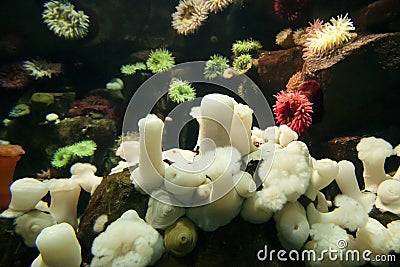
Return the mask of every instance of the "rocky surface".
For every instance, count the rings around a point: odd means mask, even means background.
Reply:
[[[12,266],[19,267],[30,266],[31,262],[37,257],[39,253],[37,249],[28,247],[25,245],[23,239],[19,235],[14,232],[14,219],[10,219],[0,218],[0,252],[0,266],[8,267]]]
[[[108,222],[106,226],[117,219],[126,211],[130,209],[135,209],[140,217],[144,218],[147,207],[148,197],[135,190],[130,179],[130,173],[127,169],[126,171],[105,177],[92,196],[84,213],[81,218],[77,236],[81,245],[83,260],[90,262],[92,257],[90,251],[93,240],[98,235],[93,232],[93,225],[98,217],[104,214],[108,215]]]
[[[321,119],[312,125],[304,135],[305,139],[312,140],[314,144],[327,141],[334,137],[379,133],[393,143],[399,143],[400,129],[400,118],[395,116],[398,96],[398,89],[400,85],[400,53],[398,49],[400,42],[400,33],[387,33],[358,36],[353,42],[338,49],[326,56],[310,57],[304,62],[301,58],[301,47],[271,52],[264,52],[258,60],[258,73],[263,92],[268,97],[280,90],[285,89],[285,85],[290,77],[297,71],[302,70],[302,76],[308,80],[313,79],[320,82],[323,96],[322,104],[323,108],[322,114],[318,114]],[[275,103],[273,98],[271,104]]]

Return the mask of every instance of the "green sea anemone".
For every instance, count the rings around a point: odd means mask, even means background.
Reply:
[[[229,68],[229,63],[228,65],[229,60],[223,56],[216,54],[210,57],[210,58],[206,63],[206,65],[204,69],[204,75],[206,79],[213,79],[218,77],[222,77],[223,74],[226,69]]]
[[[45,105],[48,106],[54,103],[55,102],[54,95],[49,93],[33,93],[31,97],[31,102],[40,103]]]
[[[30,113],[30,106],[29,106],[25,104],[17,104],[17,105],[13,107],[9,114],[8,113],[9,118],[16,118],[31,114]]]
[[[56,167],[57,168],[61,168],[65,167],[74,160],[78,158],[93,156],[97,146],[95,142],[91,140],[84,140],[79,142],[78,142],[71,145],[59,148],[54,154],[51,162],[52,166]]]
[[[187,81],[183,81],[179,79],[175,78],[173,78],[170,83],[169,88],[168,95],[171,100],[177,103],[180,103],[185,101],[189,101],[193,100],[196,96],[196,93],[194,88]]]
[[[73,154],[78,157],[83,157],[92,156],[94,153],[97,147],[96,143],[94,141],[90,140],[85,140],[76,143],[70,146],[69,147],[72,153]]]
[[[153,51],[151,51],[146,63],[148,69],[154,73],[154,74],[169,70],[170,69],[174,66],[175,62],[174,57],[173,57],[171,52],[170,52],[166,49],[157,49]]]
[[[72,155],[70,151],[68,146],[64,147],[62,147],[57,150],[53,156],[53,158],[51,162],[52,166],[57,168],[61,168],[67,165],[70,161],[72,157]]]
[[[247,39],[249,40],[240,40],[235,42],[232,46],[232,51],[236,57],[244,54],[252,54],[256,52],[260,49],[262,48],[262,46],[260,42],[252,39]]]
[[[128,76],[128,75],[132,75],[136,73],[138,71],[142,70],[146,70],[147,68],[145,63],[141,62],[138,62],[134,64],[123,65],[120,69],[121,73]]]
[[[252,59],[251,55],[247,54],[243,54],[235,58],[233,64],[234,69],[238,72],[242,74],[246,73],[252,66]]]

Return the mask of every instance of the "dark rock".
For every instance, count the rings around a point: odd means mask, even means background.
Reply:
[[[273,94],[281,90],[285,90],[285,86],[292,75],[301,70],[304,62],[302,58],[302,47],[293,47],[293,48],[284,50],[274,51],[263,51],[258,59],[258,73],[263,90],[265,94]]]
[[[82,140],[89,139],[94,141],[98,144],[105,144],[104,146],[107,148],[113,145],[113,143],[116,137],[116,133],[115,124],[113,120],[105,118],[100,119],[96,119],[89,116],[78,116],[71,118],[67,118],[63,120],[59,123],[59,127],[58,131],[61,139],[65,140],[65,144],[69,145]]]
[[[271,261],[268,257],[264,262],[257,259],[257,252],[264,249],[266,245],[268,251],[283,249],[280,245],[279,241],[276,235],[275,225],[272,219],[267,223],[256,225],[246,222],[238,216],[232,222],[225,226],[219,228],[215,231],[211,232],[206,232],[199,230],[197,244],[194,250],[189,254],[184,257],[180,258],[175,257],[168,253],[164,253],[162,257],[154,266],[158,267],[165,266],[176,266],[180,267],[193,266],[207,266],[211,267],[228,266],[291,266],[293,263],[278,261],[275,254]],[[296,262],[296,266],[303,266],[301,262]]]
[[[9,267],[11,266],[18,267],[30,266],[33,260],[39,255],[39,251],[35,248],[27,247],[24,243],[23,239],[19,235],[15,233],[13,224],[15,219],[10,219],[0,218],[0,249],[1,253],[0,260],[0,266]]]
[[[324,57],[311,57],[305,61],[302,72],[306,79],[314,79],[320,83],[323,94],[324,113],[321,120],[310,127],[308,135],[315,140],[328,140],[335,136],[346,136],[373,133],[400,123],[400,119],[397,115],[398,88],[400,83],[400,52],[398,48],[400,44],[400,33],[385,33],[358,37],[355,41],[343,47]]]
[[[360,140],[362,138],[359,136],[348,136],[344,137],[337,137],[330,140],[329,139],[328,145],[329,155],[326,156],[334,160],[338,161],[345,160],[349,160],[353,162],[357,159],[357,155],[356,146]]]
[[[357,28],[363,31],[378,32],[383,32],[400,31],[400,5],[398,0],[380,0],[374,2],[363,8],[351,14]]]
[[[90,263],[92,256],[90,251],[94,238],[98,235],[93,232],[93,227],[94,223],[98,217],[104,214],[108,215],[108,222],[106,226],[117,219],[126,211],[130,209],[135,209],[141,218],[144,218],[147,208],[148,196],[142,194],[135,190],[130,179],[130,172],[127,170],[117,174],[104,177],[101,183],[94,192],[84,213],[81,218],[77,236],[81,245],[82,253],[82,257],[84,261]]]

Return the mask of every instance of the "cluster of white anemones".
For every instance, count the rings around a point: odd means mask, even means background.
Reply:
[[[66,1],[50,1],[44,4],[45,9],[42,14],[42,17],[44,21],[48,26],[57,36],[66,38],[67,39],[77,39],[85,37],[87,35],[89,26],[89,17],[82,11],[76,11],[74,5]]]
[[[175,148],[162,152],[162,143],[164,122],[152,113],[139,121],[139,140],[123,141],[116,153],[127,161],[120,163],[115,171],[140,163],[130,176],[136,190],[150,194],[145,221],[130,209],[104,229],[108,219],[107,214],[99,217],[94,226],[94,231],[100,234],[95,238],[92,248],[93,257],[92,266],[118,265],[125,266],[135,261],[137,267],[150,265],[159,259],[164,251],[180,256],[187,255],[195,248],[197,237],[197,227],[205,231],[213,231],[229,223],[238,215],[248,222],[259,224],[274,219],[279,240],[285,249],[305,249],[314,251],[319,257],[306,263],[310,266],[358,266],[364,264],[364,260],[333,262],[324,251],[339,250],[343,253],[355,251],[371,251],[371,260],[376,255],[387,255],[392,252],[400,253],[400,220],[393,221],[386,225],[368,216],[374,206],[382,211],[400,215],[400,167],[394,175],[385,174],[385,159],[393,155],[400,156],[400,146],[394,148],[385,140],[373,137],[363,138],[357,146],[358,156],[364,167],[364,190],[359,189],[354,164],[345,160],[338,162],[328,159],[313,159],[305,143],[298,141],[298,134],[285,125],[268,127],[264,130],[252,128],[253,110],[228,96],[219,94],[211,94],[203,97],[201,105],[192,109],[192,115],[199,122],[199,133],[197,144],[200,153]],[[77,204],[81,188],[92,194],[103,178],[95,176],[96,168],[88,164],[77,163],[71,167],[71,179],[53,179],[45,183],[32,178],[18,179],[11,187],[12,197],[9,209],[3,213],[3,217],[18,217],[16,231],[23,236],[26,244],[36,244],[41,253],[31,266],[52,266],[68,260],[68,266],[77,266],[81,263],[80,248],[72,228],[77,226]],[[336,183],[341,193],[336,196],[333,202],[327,200],[322,190],[332,183]],[[242,164],[254,160],[260,161],[254,174],[241,170]],[[51,198],[50,208],[40,201],[49,190]],[[49,254],[50,246],[58,246],[63,253]],[[164,237],[156,229],[165,230]],[[51,214],[44,214],[39,210],[45,210]]]
[[[312,55],[324,55],[329,53],[335,49],[347,43],[355,38],[357,34],[353,32],[355,29],[351,20],[346,13],[346,16],[341,15],[336,18],[331,18],[330,22],[324,23],[319,20],[315,20],[307,29],[307,40],[304,45],[303,54],[303,58],[307,58]]]
[[[349,248],[340,248],[343,253],[349,250],[370,250],[374,255],[400,251],[400,241],[399,221],[394,221],[386,226],[368,216],[374,204],[380,210],[400,214],[400,201],[397,192],[400,188],[399,172],[392,176],[387,175],[384,170],[385,158],[400,152],[398,147],[394,149],[385,140],[372,137],[362,139],[357,147],[359,158],[364,162],[364,176],[366,190],[359,190],[354,165],[348,161],[337,162],[329,159],[315,159],[310,156],[307,146],[303,142],[297,141],[298,135],[286,125],[275,126],[262,130],[255,128],[251,131],[252,119],[252,110],[247,106],[237,103],[229,97],[217,94],[206,95],[199,107],[191,111],[199,124],[199,134],[197,143],[201,156],[191,151],[175,149],[161,152],[163,122],[153,114],[139,121],[140,141],[132,145],[139,157],[131,155],[132,151],[127,150],[125,158],[133,158],[132,162],[139,162],[139,166],[131,176],[136,188],[146,188],[146,192],[151,195],[145,220],[154,227],[160,229],[167,229],[181,218],[188,219],[204,231],[213,231],[227,224],[239,214],[243,219],[252,223],[264,223],[273,218],[275,222],[279,240],[285,249],[309,249],[318,252],[336,248],[339,240],[349,243]],[[232,184],[233,188],[216,201],[210,201],[198,206],[180,206],[181,203],[193,203],[202,199],[212,200],[214,195],[222,190],[221,184]],[[239,165],[244,158],[251,160],[261,160],[254,176],[240,170]],[[333,182],[334,180],[342,193],[335,197],[333,202],[327,201],[321,190]],[[206,168],[199,172],[189,168],[208,158],[213,158],[213,162]],[[299,200],[302,196],[312,201],[308,205],[301,204]],[[340,262],[341,265],[358,265],[364,262]],[[311,260],[308,264],[312,266],[318,266],[319,262]],[[214,140],[215,147],[210,147],[206,140]],[[323,264],[331,264],[329,257],[324,257]],[[382,237],[375,239],[377,230],[382,233]],[[162,161],[166,158],[173,164],[169,165]],[[181,187],[194,189],[182,192]],[[346,231],[355,232],[355,237],[349,235]],[[227,133],[221,129],[230,129]],[[217,183],[223,179],[225,183]]]

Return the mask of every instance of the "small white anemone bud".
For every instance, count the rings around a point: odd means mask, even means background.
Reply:
[[[59,116],[55,113],[51,113],[47,114],[45,118],[48,123],[58,124],[60,121]]]
[[[103,214],[99,216],[94,223],[93,228],[93,232],[97,234],[98,233],[102,232],[105,228],[106,223],[107,225],[108,220],[108,216],[107,214]]]

